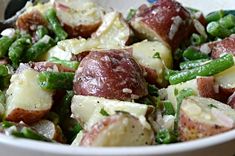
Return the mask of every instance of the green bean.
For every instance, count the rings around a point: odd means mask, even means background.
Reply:
[[[153,96],[157,96],[155,97],[159,96],[158,92],[158,88],[154,85],[148,84],[148,91],[149,95]]]
[[[166,115],[173,115],[174,116],[175,115],[175,111],[173,106],[171,102],[163,102],[164,110],[163,114]]]
[[[135,9],[130,9],[128,14],[126,18],[127,21],[130,21],[136,14],[137,10]]]
[[[189,61],[181,62],[180,65],[180,69],[183,70],[190,69],[203,65],[203,64],[208,63],[209,59],[200,59],[198,60]]]
[[[206,20],[208,23],[213,21],[217,21],[221,19],[223,17],[224,17],[225,14],[223,10],[218,10],[220,11],[216,11],[211,13],[206,16]]]
[[[38,26],[38,27],[35,34],[36,34],[37,41],[38,40],[42,38],[46,35],[48,35],[48,31],[46,27],[41,25],[42,26]]]
[[[74,95],[73,91],[66,91],[66,95],[64,96],[62,100],[59,104],[55,111],[60,117],[60,122],[64,122],[62,121],[66,118],[69,118],[71,115],[71,108],[70,110],[71,102],[72,98]]]
[[[50,37],[46,35],[47,36],[45,36],[36,43],[30,48],[27,51],[25,57],[25,61],[27,62],[32,61],[36,61],[44,54],[52,47],[56,44],[55,43],[54,40]]]
[[[58,64],[60,64],[66,67],[70,68],[74,70],[78,70],[77,69],[79,65],[79,62],[77,61],[73,61],[61,60],[55,57],[51,57],[51,59],[50,57],[48,61],[51,62]]]
[[[211,35],[215,37],[218,37],[223,38],[228,36],[231,35],[231,31],[228,29],[222,26],[220,23],[216,22],[212,22],[208,24],[206,30],[207,28],[207,32]]]
[[[183,57],[187,60],[193,60],[204,59],[209,58],[209,56],[205,54],[202,53],[196,49],[192,47],[190,47],[186,49],[183,53]]]
[[[201,35],[200,35],[193,33],[190,39],[192,45],[197,46],[198,46],[205,42],[206,41],[205,37],[204,37]]]
[[[4,57],[4,55],[5,57],[7,53],[9,48],[10,48],[11,44],[13,43],[15,39],[14,38],[6,37],[8,36],[3,36],[0,40],[0,58]]]
[[[164,74],[165,79],[168,80],[169,80],[170,76],[174,75],[175,74],[179,73],[179,71],[169,69],[165,69]]]
[[[173,143],[177,141],[177,134],[173,131],[166,129],[159,129],[161,130],[157,132],[156,138],[156,142],[158,142],[160,144],[166,144]]]
[[[10,46],[9,50],[9,54],[8,54],[10,59],[12,62],[13,67],[17,68],[22,58],[24,52],[31,44],[31,38],[27,36],[23,36],[25,37],[22,37],[18,39]]]
[[[234,65],[233,56],[230,54],[225,54],[225,55],[202,66],[197,67],[190,70],[182,71],[178,73],[171,76],[170,76],[169,80],[170,84],[176,84],[190,80],[195,78],[198,76],[210,76],[218,73],[223,71],[228,68],[232,67]]]
[[[58,72],[54,72],[44,71],[39,74],[38,78],[39,86],[40,84],[41,88],[51,90],[61,89],[70,90],[72,89],[74,76],[76,74],[67,72],[62,73]]]
[[[224,14],[226,15],[230,14],[235,16],[235,10],[224,10]]]
[[[8,75],[8,68],[4,65],[0,65],[0,76],[3,77]]]
[[[58,19],[56,13],[55,9],[49,9],[46,14],[47,19],[49,22],[53,31],[56,35],[59,41],[61,40],[65,40],[68,36],[69,35],[65,32],[60,24]]]
[[[219,22],[222,26],[229,29],[234,27],[235,25],[235,16],[230,14],[220,19]]]

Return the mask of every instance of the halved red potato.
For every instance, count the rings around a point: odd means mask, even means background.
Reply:
[[[228,99],[228,100],[227,104],[230,105],[234,110],[235,108],[235,91]]]
[[[37,27],[38,26],[40,25],[47,26],[47,21],[44,17],[40,12],[41,11],[39,11],[35,9],[34,9],[30,11],[27,11],[21,15],[19,17],[16,22],[16,27],[22,31],[24,31],[32,34],[32,33],[36,31]]]
[[[22,121],[28,124],[33,123],[38,121],[46,115],[51,108],[52,104],[52,92],[41,89],[41,88],[38,84],[37,80],[38,72],[30,68],[26,68],[26,69],[19,71],[15,74],[12,76],[10,85],[6,93],[6,120],[12,121],[14,122],[18,122]]]
[[[152,84],[156,84],[161,87],[165,87],[167,83],[167,82],[164,77],[164,73],[165,67],[171,69],[173,65],[172,54],[170,49],[166,46],[160,42],[156,41],[142,41],[131,46],[133,50],[131,55],[135,58],[138,63],[144,67],[147,74],[148,75],[145,75],[147,82],[151,83]],[[158,56],[159,54],[159,58],[153,56],[157,54]]]
[[[211,51],[212,50],[211,56],[214,58],[219,58],[221,54],[226,53],[230,53],[234,55],[235,57],[235,37],[233,36],[226,38],[221,41],[215,42],[213,43],[212,47]]]
[[[94,3],[86,1],[68,0],[66,1],[55,1],[55,8],[57,12],[57,16],[62,24],[64,30],[68,33],[70,38],[82,37],[87,38],[91,36],[91,34],[95,32],[101,24],[102,22],[103,10]],[[72,6],[77,3],[81,4],[79,5],[75,5],[78,7]]]
[[[64,66],[60,64],[56,64],[51,62],[34,62],[36,63],[32,63],[30,64],[33,69],[39,72],[46,71],[62,72],[75,72],[75,70]]]
[[[48,120],[41,120],[37,122],[32,125],[30,125],[30,127],[37,131],[40,134],[44,136],[49,139],[57,141],[63,143],[65,143],[65,139],[62,133],[62,131],[58,125],[56,125],[52,122]]]
[[[131,25],[138,34],[143,38],[151,40],[158,40],[164,43],[168,46],[172,48],[172,50],[174,50],[179,47],[180,43],[186,39],[190,36],[192,31],[193,31],[193,24],[191,16],[189,12],[179,3],[173,0],[158,0],[158,1],[154,3],[151,7],[142,9],[143,8],[140,8],[136,15],[131,21]]]
[[[213,99],[193,96],[187,98],[183,100],[180,110],[179,127],[179,139],[182,141],[187,141],[196,139],[210,136],[224,132],[233,129],[235,125],[235,110],[234,110],[229,106],[223,103],[217,101]]]
[[[89,131],[94,124],[100,120],[104,119],[107,116],[105,116],[99,112],[103,109],[110,115],[114,114],[118,111],[122,111],[127,112],[136,117],[139,118],[142,123],[146,128],[150,128],[150,126],[146,120],[149,116],[151,116],[154,111],[153,107],[148,105],[136,103],[132,102],[115,100],[102,98],[100,97],[91,96],[75,95],[72,100],[71,107],[72,114],[73,118],[77,119],[84,129],[85,130]]]
[[[110,99],[129,100],[138,99],[148,94],[147,85],[144,78],[143,71],[139,64],[135,60],[129,53],[129,51],[125,50],[108,50],[106,51],[100,51],[102,52],[94,51],[90,52],[81,62],[79,67],[76,72],[74,80],[74,90],[75,94],[80,95],[88,95],[93,96],[104,97]]]
[[[105,15],[103,19],[103,23],[102,24],[98,29],[92,36],[92,38],[87,39],[81,38],[83,39],[71,39],[63,41],[58,42],[58,47],[68,52],[70,52],[75,55],[77,55],[83,52],[88,51],[102,49],[119,49],[124,47],[129,43],[130,39],[133,34],[129,26],[125,21],[122,16],[121,13],[117,12],[110,12]]]
[[[85,132],[83,137],[80,143],[81,146],[137,146],[152,145],[154,142],[154,133],[152,129],[148,129],[144,127],[138,119],[133,116],[130,115],[125,113],[118,113],[118,114],[110,116],[100,121],[94,125],[93,125],[91,130],[87,132]]]
[[[191,88],[194,92],[194,94],[203,97],[205,97],[217,99],[219,100],[223,98],[221,96],[219,93],[219,86],[216,85],[214,77],[198,77],[198,78],[178,84],[169,86],[165,89],[161,89],[160,92],[161,98],[164,99],[169,100],[173,105],[176,110],[177,106],[177,102],[176,98],[175,91],[180,91],[184,89]]]

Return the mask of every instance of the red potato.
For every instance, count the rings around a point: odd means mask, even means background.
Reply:
[[[181,6],[181,4],[173,0],[158,0],[158,1],[148,8],[140,8],[136,15],[131,21],[131,25],[136,32],[143,38],[146,38],[150,40],[158,40],[164,43],[170,47],[174,50],[179,47],[180,43],[181,43],[190,36],[192,31],[193,31],[193,24],[192,19],[190,14],[185,8]]]
[[[47,24],[48,24],[46,20],[41,13],[37,10],[33,10],[35,9],[32,10],[28,12],[26,12],[20,16],[19,17],[16,22],[16,24],[17,28],[23,31],[25,31],[32,34],[32,33],[36,31],[37,27],[38,26],[40,25],[47,26]]]
[[[224,39],[221,41],[215,42],[211,45],[213,45],[211,51],[212,51],[211,56],[214,58],[219,58],[221,54],[226,53],[230,53],[234,55],[235,57],[235,37],[229,37]]]
[[[82,37],[87,38],[91,36],[91,34],[95,32],[101,24],[102,23],[102,19],[103,11],[92,3],[87,2],[83,2],[95,6],[90,6],[86,8],[82,8],[82,5],[81,7],[76,9],[69,6],[70,4],[63,3],[59,2],[55,2],[55,7],[57,12],[57,16],[62,24],[64,29],[69,35],[70,38]]]
[[[21,64],[19,68],[15,74],[11,77],[11,82],[9,87],[7,91],[6,92],[6,120],[12,121],[14,122],[18,122],[22,121],[28,124],[30,124],[38,121],[42,118],[48,113],[52,106],[52,98],[53,92],[44,90],[39,87],[37,80],[38,72],[30,68],[27,65]]]
[[[83,146],[137,146],[152,145],[154,142],[154,133],[152,129],[148,129],[144,127],[138,119],[128,114],[118,113],[118,114],[111,116],[108,117],[100,121],[94,125],[90,131],[84,133],[83,137],[81,140],[80,145]]]
[[[75,94],[80,95],[88,95],[93,96],[104,97],[109,99],[128,100],[137,99],[144,96],[148,94],[147,85],[145,81],[142,69],[130,55],[127,50],[110,50],[108,51],[101,51],[103,52],[93,51],[91,52],[82,60],[78,69],[76,72],[74,82],[74,90]]]
[[[65,143],[65,139],[62,132],[61,128],[57,125],[56,125],[52,122],[48,120],[40,120],[39,122],[35,123],[32,125],[30,125],[30,127],[37,131],[40,134],[44,136],[49,139],[54,140],[58,142]]]
[[[179,139],[182,141],[187,141],[214,135],[228,131],[234,128],[235,118],[235,111],[229,106],[212,99],[208,98],[196,97],[190,97],[183,100],[180,111],[179,126]]]

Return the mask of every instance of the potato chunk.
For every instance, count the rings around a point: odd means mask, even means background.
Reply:
[[[100,121],[94,125],[90,131],[84,133],[84,135],[80,143],[81,146],[137,146],[150,145],[154,143],[154,134],[152,129],[146,129],[141,123],[138,119],[130,115],[126,114],[118,113],[120,114],[113,115],[106,118]]]
[[[136,63],[135,59],[128,54],[125,50],[109,50],[100,52],[93,51],[88,54],[81,62],[79,67],[77,70],[76,75],[74,79],[74,90],[75,94],[80,95],[88,95],[93,96],[104,97],[110,99],[128,100],[137,99],[144,96],[148,95],[147,85],[145,81],[142,68]]]
[[[187,98],[183,100],[180,111],[179,128],[180,141],[187,141],[210,136],[224,132],[233,129],[235,125],[235,110],[233,110],[230,106],[209,98],[197,97],[193,97],[193,96]]]
[[[143,38],[151,40],[158,40],[164,43],[168,46],[172,48],[174,50],[179,47],[180,43],[186,39],[191,33],[193,29],[193,23],[189,12],[179,3],[173,0],[157,0],[153,5],[149,7],[145,6],[140,7],[136,15],[131,21],[131,25],[138,34]]]
[[[52,92],[51,92],[41,89],[37,82],[37,78],[38,72],[37,72],[30,68],[28,68],[13,75],[11,79],[11,83],[6,93],[6,119],[14,122],[18,122],[23,121],[26,123],[32,123],[38,121],[47,114],[47,113],[50,109],[52,105]]]

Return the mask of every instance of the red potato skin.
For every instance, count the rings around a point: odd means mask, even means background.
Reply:
[[[17,108],[12,111],[11,112],[11,113],[6,116],[6,120],[9,121],[15,122],[19,123],[18,122],[22,121],[27,124],[31,124],[36,122],[42,119],[49,111],[50,110],[34,111],[26,110],[19,108]]]
[[[228,100],[227,104],[230,105],[234,110],[235,108],[235,91],[228,99]]]
[[[131,21],[139,20],[147,27],[148,27],[154,32],[160,36],[161,40],[165,42],[168,45],[174,50],[178,48],[180,44],[181,43],[190,36],[194,28],[193,29],[193,24],[191,16],[189,12],[179,3],[173,0],[158,0],[157,2],[153,4],[150,8],[142,7],[140,11],[136,14],[138,15]],[[177,17],[180,17],[183,21],[178,25],[176,29],[177,29],[173,36],[174,37],[170,37],[171,27],[175,25],[173,20]]]
[[[91,52],[81,61],[80,66],[76,72],[74,82],[74,90],[75,94],[81,95],[85,95],[103,97],[110,99],[126,100],[130,100],[139,98],[144,96],[148,94],[147,85],[144,78],[143,70],[139,64],[137,64],[135,60],[131,56],[128,51],[124,50],[110,50],[108,51],[101,51],[103,52],[93,51]],[[129,91],[123,91],[123,89],[127,89],[127,87]]]
[[[65,31],[68,33],[70,39],[71,38],[75,38],[80,37],[87,38],[91,37],[91,34],[95,32],[101,24],[102,22],[101,20],[96,22],[96,23],[91,24],[87,25],[81,24],[75,25],[71,25],[67,23],[66,24],[60,16],[58,16],[58,18],[60,21]],[[60,3],[55,3],[55,7],[58,15],[58,12],[64,13],[62,12],[73,12],[73,9]]]
[[[17,28],[23,31],[25,31],[31,34],[36,31],[37,27],[38,26],[40,25],[47,26],[48,24],[44,17],[43,16],[39,11],[35,10],[32,11],[27,13],[22,14],[17,20],[16,23]]]
[[[182,110],[180,111],[179,126],[179,130],[178,128],[179,136],[179,140],[182,141],[188,141],[197,139],[207,137],[214,135],[231,130],[230,128],[227,128],[216,125],[208,125],[204,123],[199,123],[201,122],[191,120],[189,116]]]
[[[235,57],[235,37],[228,37],[221,41],[213,43],[212,50],[212,54],[210,55],[214,58],[219,58],[221,54],[226,53],[230,53],[234,55]]]

